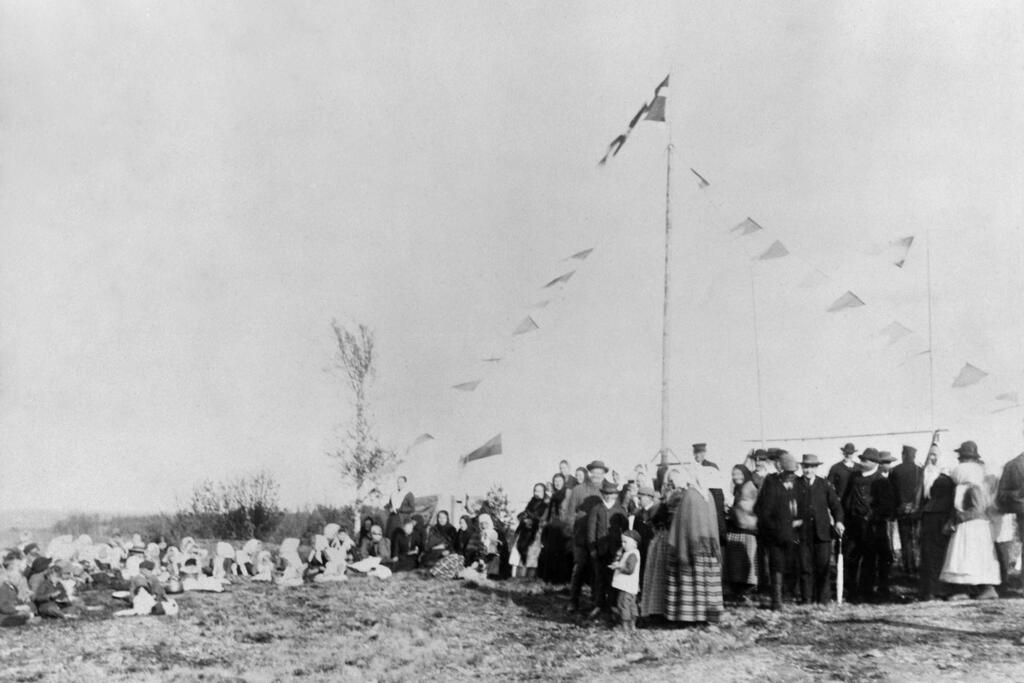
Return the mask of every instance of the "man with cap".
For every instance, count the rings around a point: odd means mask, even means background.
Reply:
[[[887,479],[896,460],[890,451],[886,451],[879,451],[879,470]]]
[[[604,481],[600,490],[603,501],[590,507],[587,520],[587,550],[594,569],[594,580],[592,593],[595,605],[589,616],[593,618],[604,612],[609,618],[612,605],[612,588],[611,584],[613,571],[610,567],[620,547],[622,534],[628,530],[629,523],[626,511],[619,502],[619,491],[612,481]]]
[[[777,610],[782,608],[783,583],[786,575],[797,562],[797,544],[802,523],[797,492],[796,479],[797,461],[793,455],[783,452],[779,457],[780,473],[766,478],[755,504],[755,511],[758,521],[759,538],[767,549],[769,570],[771,609]]]
[[[846,528],[844,548],[845,554],[845,575],[853,593],[863,600],[889,597],[889,571],[892,561],[892,557],[888,534],[888,523],[895,515],[896,504],[891,485],[878,469],[880,453],[875,448],[866,448],[861,455],[862,469],[851,477],[843,503]]]
[[[821,462],[816,454],[804,454],[801,463],[803,475],[797,482],[798,512],[802,523],[800,527],[799,550],[802,601],[823,604],[830,601],[830,565],[833,526],[841,539],[844,531],[844,514],[839,497],[829,483],[816,474]]]
[[[831,485],[841,500],[844,498],[851,476],[856,472],[857,466],[854,457],[857,451],[854,443],[846,443],[842,448],[843,459],[831,466],[827,476],[827,481]]]
[[[903,444],[901,456],[902,462],[893,468],[889,476],[896,500],[896,515],[897,529],[901,550],[901,564],[903,572],[910,575],[917,573],[919,549],[918,545],[920,509],[923,496],[924,469],[915,463],[916,448]]]
[[[589,513],[594,506],[603,504],[601,489],[608,469],[602,461],[596,460],[587,465],[588,478],[571,490],[564,500],[562,519],[572,519],[572,542],[574,562],[571,579],[569,612],[578,612],[583,583],[587,582],[593,586],[595,569],[587,547],[587,522]],[[592,591],[595,601],[598,596]]]

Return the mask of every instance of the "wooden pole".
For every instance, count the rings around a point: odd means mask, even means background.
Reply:
[[[669,462],[669,452],[668,439],[669,421],[670,355],[671,351],[670,340],[670,286],[671,278],[670,257],[671,235],[671,160],[673,148],[671,140],[671,127],[669,123],[669,142],[666,149],[665,235],[664,260],[663,326],[662,345],[662,377],[661,400],[661,464],[666,466]]]

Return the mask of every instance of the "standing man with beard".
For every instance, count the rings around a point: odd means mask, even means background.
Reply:
[[[816,474],[820,461],[815,454],[804,454],[802,461],[803,476],[798,480],[797,487],[799,502],[798,509],[802,521],[799,551],[802,601],[824,604],[830,601],[830,570],[833,519],[835,530],[841,540],[844,530],[844,513],[838,496],[830,484]]]
[[[570,603],[566,611],[574,613],[579,611],[582,587],[585,582],[593,587],[596,567],[592,561],[587,547],[588,517],[591,509],[596,505],[604,505],[601,491],[608,469],[602,461],[596,460],[587,465],[588,479],[580,483],[568,493],[563,504],[563,519],[572,519],[573,565],[570,592]],[[597,595],[592,595],[596,602]]]

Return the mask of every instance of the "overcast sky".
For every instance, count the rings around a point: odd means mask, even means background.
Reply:
[[[672,447],[708,441],[713,459],[731,465],[764,429],[767,438],[949,428],[948,445],[974,437],[987,461],[998,465],[1021,449],[1021,410],[993,397],[1022,389],[1024,244],[1020,187],[1024,168],[1024,7],[1017,3],[527,3],[0,2],[0,505],[108,510],[171,509],[196,481],[268,469],[278,477],[286,505],[347,500],[326,456],[351,412],[339,377],[332,373],[331,318],[374,328],[380,352],[374,414],[383,440],[401,452],[422,431],[438,438],[410,453],[405,468],[417,493],[479,492],[499,480],[522,497],[565,456],[576,465],[600,457],[623,469],[653,457],[659,446],[662,258],[667,124],[643,122],[606,168],[595,163],[668,71],[673,154]],[[936,424],[929,411],[928,329],[926,230],[931,254]],[[506,454],[460,468],[457,458],[501,432]],[[908,234],[917,237],[904,269],[871,249]],[[530,311],[546,281],[575,267],[577,272],[547,308]],[[966,361],[991,373],[975,386],[953,391],[950,384]],[[877,332],[895,319],[916,332],[888,348]],[[834,461],[842,440],[788,444]],[[826,315],[827,305],[850,289],[868,306]],[[853,440],[897,451],[904,440],[926,449],[927,436]],[[763,263],[750,260],[778,238],[794,256]],[[749,215],[766,231],[741,239],[728,230]],[[508,333],[531,311],[541,329],[511,340]],[[811,268],[831,278],[814,289],[797,286]],[[451,384],[484,378],[474,393],[455,392]],[[560,260],[590,246],[592,257],[576,264]],[[698,190],[691,166],[712,183]]]

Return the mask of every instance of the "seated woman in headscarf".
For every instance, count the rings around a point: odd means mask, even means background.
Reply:
[[[481,571],[491,578],[500,577],[501,539],[492,517],[487,513],[480,513],[477,518],[477,522],[479,542],[479,557],[477,561],[481,566]]]
[[[457,533],[455,528],[451,525],[447,511],[439,510],[435,518],[435,522],[428,530],[420,565],[426,568],[431,568],[443,558],[455,551],[456,537]]]
[[[0,626],[18,626],[27,623],[34,615],[33,605],[21,595],[16,582],[19,576],[23,579],[20,572],[20,553],[8,553],[4,558],[3,563],[0,567]]]
[[[546,487],[542,482],[534,485],[532,497],[524,511],[518,515],[518,525],[515,532],[513,547],[510,554],[510,563],[514,570],[514,575],[518,577],[526,576],[531,578],[536,575],[536,570],[541,548],[540,527],[541,523],[547,510],[546,493]]]
[[[665,616],[670,621],[696,623],[717,623],[723,610],[721,579],[721,552],[718,527],[718,517],[713,497],[701,480],[702,468],[694,463],[683,466],[676,484],[682,492],[668,535],[668,562],[665,587],[667,608]]]
[[[455,547],[455,551],[463,556],[464,560],[467,565],[477,558],[469,556],[470,544],[474,534],[472,517],[468,515],[462,515],[459,520],[459,525],[456,534]]]
[[[402,525],[395,531],[392,540],[392,551],[395,562],[395,571],[408,571],[415,570],[418,566],[418,560],[420,549],[415,543],[414,533],[416,522],[411,518],[404,521]]]
[[[62,571],[61,566],[57,563],[50,564],[49,558],[39,558],[33,566],[33,570],[42,569],[34,575],[40,577],[33,591],[33,600],[39,616],[49,618],[68,618],[63,608],[68,607],[70,603],[65,589],[61,583]],[[45,565],[39,560],[46,560]]]
[[[328,562],[327,549],[329,548],[327,539],[324,535],[318,534],[314,535],[313,546],[307,558],[305,566],[304,578],[310,580],[314,579],[323,572]]]

